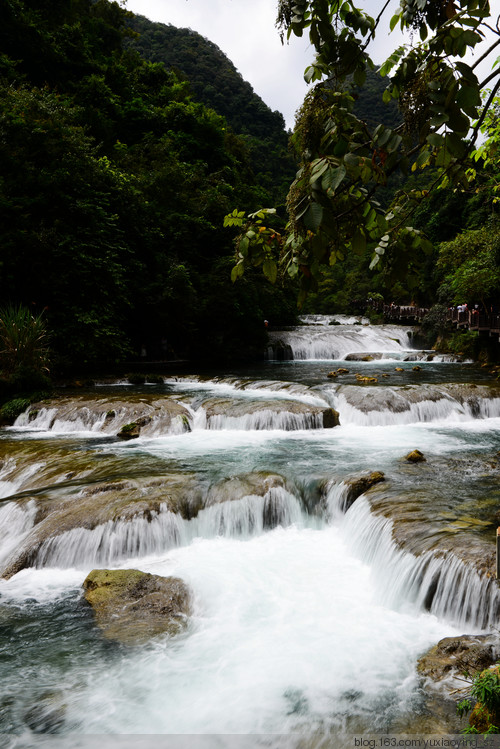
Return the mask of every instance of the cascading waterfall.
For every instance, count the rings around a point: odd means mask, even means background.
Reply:
[[[495,630],[500,612],[499,586],[487,573],[494,537],[500,392],[481,370],[413,349],[409,327],[369,325],[311,317],[299,329],[271,332],[271,360],[251,372],[170,378],[153,388],[107,387],[37,405],[0,433],[0,567],[10,579],[0,579],[0,614],[6,634],[0,653],[6,655],[0,688],[0,733],[20,735],[27,746],[42,734],[205,734],[210,749],[218,743],[212,736],[266,734],[273,749],[281,735],[296,734],[298,742],[350,732],[419,731],[419,715],[428,715],[414,664],[441,637]],[[142,648],[110,647],[103,641],[88,610],[81,603],[81,585],[87,573],[95,567],[122,567],[182,578],[192,591],[193,613],[186,634],[174,639],[158,637]],[[378,470],[387,481],[354,499],[351,482]],[[140,423],[139,439],[118,440],[121,426]],[[425,451],[426,463],[413,466],[403,458],[414,447]],[[338,410],[341,426],[323,429],[325,411]],[[332,360],[345,360],[352,353],[354,360],[332,375]],[[377,383],[358,381],[358,373],[376,377]],[[41,686],[31,678],[34,672],[45,675]],[[409,544],[413,526],[419,543]]]
[[[197,517],[187,520],[169,510],[165,503],[158,512],[139,515],[131,520],[109,521],[92,529],[76,528],[51,538],[42,543],[32,561],[37,568],[56,567],[60,568],[115,565],[126,559],[139,558],[168,551],[173,548],[189,545],[196,538],[215,538],[220,536],[230,538],[249,538],[276,526],[304,525],[304,516],[300,500],[282,487],[272,487],[262,496],[247,496],[240,499],[216,503],[199,511]],[[33,506],[23,523],[17,519],[17,528],[11,526],[11,532],[18,532],[19,538],[14,540],[14,546],[31,526],[29,520],[37,509]],[[15,506],[9,510],[13,515]]]
[[[373,326],[351,325],[328,326],[322,325],[308,325],[301,328],[297,328],[287,331],[271,331],[268,355],[268,359],[323,360],[343,360],[351,353],[378,353],[382,356],[392,354],[398,358],[412,351],[411,329],[391,325]]]
[[[365,389],[369,392],[360,394],[359,389],[352,386],[340,386],[331,396],[332,405],[341,415],[343,424],[353,424],[361,426],[371,426],[426,423],[439,421],[462,422],[478,419],[490,419],[500,417],[500,398],[486,389],[478,395],[474,390],[461,398],[456,397],[452,388],[447,390],[444,386],[427,388],[386,388],[382,394],[379,389]]]
[[[417,610],[423,610],[452,622],[455,626],[483,630],[496,626],[500,613],[500,590],[497,582],[492,576],[487,579],[452,553],[437,555],[430,551],[417,556],[398,547],[392,537],[392,522],[390,518],[376,516],[371,512],[366,498],[360,497],[347,511],[342,524],[353,549],[372,569],[379,593],[381,603],[391,607],[413,604]]]

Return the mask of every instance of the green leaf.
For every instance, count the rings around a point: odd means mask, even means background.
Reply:
[[[474,108],[480,106],[481,102],[481,99],[478,88],[473,87],[469,86],[462,86],[458,93],[456,100],[458,105],[463,109],[470,108]]]
[[[263,272],[267,279],[273,284],[276,282],[277,274],[277,266],[274,260],[267,258],[263,264]]]
[[[358,255],[363,255],[366,250],[366,238],[363,232],[359,229],[357,229],[351,240],[351,246],[354,253]]]
[[[329,171],[323,180],[322,186],[325,191],[330,191],[334,192],[339,186],[343,180],[346,174],[346,170],[343,164],[334,169],[330,169]]]
[[[434,147],[438,148],[442,146],[444,142],[444,138],[443,136],[439,134],[434,132],[429,134],[426,139],[429,144]]]
[[[240,277],[244,274],[244,266],[242,262],[240,262],[232,268],[231,275],[231,279],[233,283]]]
[[[321,205],[315,202],[311,202],[304,216],[303,222],[306,228],[314,232],[318,230],[321,224],[323,217],[323,209]]]

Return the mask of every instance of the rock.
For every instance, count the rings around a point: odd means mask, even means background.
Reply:
[[[364,376],[358,373],[356,373],[355,377],[358,382],[362,384],[367,384],[376,383],[378,382],[378,378],[373,376]]]
[[[395,371],[399,372],[403,372],[404,370],[405,369],[401,367],[397,367],[396,366]]]
[[[278,474],[273,474],[261,471],[241,475],[224,479],[211,486],[207,494],[206,505],[207,507],[229,501],[239,500],[246,496],[258,496],[262,497],[273,488],[286,488],[286,483],[284,478]]]
[[[1,573],[3,578],[9,578],[21,570],[36,564],[38,556],[46,544],[62,534],[77,528],[90,530],[109,522],[128,522],[140,516],[149,521],[163,509],[180,515],[186,519],[194,518],[203,505],[202,490],[196,477],[192,474],[167,474],[150,479],[141,479],[93,484],[88,486],[77,495],[69,494],[43,502],[39,502],[35,525],[7,560]]]
[[[179,433],[190,429],[190,413],[183,405],[172,398],[150,395],[131,394],[126,398],[115,396],[104,397],[79,396],[55,398],[34,404],[26,415],[26,423],[32,422],[37,427],[37,421],[45,428],[51,428],[55,422],[63,421],[69,430],[79,431],[84,429],[118,436],[123,439],[130,439],[138,436],[135,426],[144,437],[159,434]]]
[[[489,635],[463,635],[458,637],[449,637],[441,640],[419,659],[417,669],[420,674],[434,681],[440,681],[452,675],[458,676],[464,672],[479,672],[495,663],[500,654],[500,641],[497,636]]]
[[[97,624],[107,639],[115,640],[125,644],[139,644],[156,635],[163,634],[175,635],[185,630],[191,610],[191,598],[189,589],[181,579],[173,577],[163,577],[135,570],[105,570],[94,570],[88,575],[83,584],[85,599],[93,608]]]
[[[416,371],[421,371],[421,367],[418,365],[415,366],[411,368],[413,369],[411,370]]]
[[[264,399],[252,402],[246,399],[218,398],[209,398],[202,402],[206,413],[207,425],[209,429],[226,428],[227,420],[254,416],[252,428],[256,429],[283,428],[283,424],[287,430],[318,428],[321,424],[325,427],[325,421],[333,426],[337,425],[332,422],[332,409],[326,409],[322,406],[311,405],[297,400],[275,399]]]
[[[417,448],[406,455],[404,459],[409,462],[415,463],[422,462],[426,462],[426,459],[422,452],[420,452]]]
[[[341,508],[345,513],[349,508],[360,495],[363,494],[376,484],[385,481],[385,476],[383,472],[379,471],[375,471],[363,476],[355,477],[348,479],[344,482],[348,488]]]
[[[137,422],[133,422],[123,426],[116,436],[123,440],[128,440],[140,437],[140,427]]]
[[[375,353],[351,353],[345,356],[345,361],[358,361],[369,362],[383,358],[382,357],[382,353]]]
[[[323,428],[332,428],[340,425],[339,414],[334,408],[329,408],[323,411]]]
[[[338,372],[336,371],[332,371],[326,375],[328,376],[326,377],[331,378],[336,378],[338,376]]]

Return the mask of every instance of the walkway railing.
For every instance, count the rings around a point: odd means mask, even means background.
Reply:
[[[385,320],[393,322],[409,323],[413,324],[421,322],[423,318],[428,312],[428,308],[423,308],[412,305],[406,305],[384,304],[378,302],[372,303],[372,307],[378,312],[383,313]]]
[[[473,331],[488,332],[490,336],[495,335],[500,335],[500,314],[494,313],[485,313],[474,310],[460,311],[456,309],[450,309],[447,313],[447,320],[453,323],[459,328],[465,328]]]

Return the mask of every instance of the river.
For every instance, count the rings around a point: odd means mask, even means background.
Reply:
[[[163,384],[137,386],[106,382],[39,406],[0,432],[0,568],[8,577],[0,581],[0,625],[1,635],[0,732],[11,746],[58,746],[55,742],[99,736],[133,735],[138,748],[145,736],[197,737],[210,747],[230,745],[257,746],[321,745],[320,740],[359,735],[457,731],[452,717],[430,718],[426,694],[415,667],[419,657],[442,637],[494,630],[500,607],[496,580],[489,576],[499,507],[500,391],[480,366],[413,349],[410,327],[365,325],[363,321],[314,317],[295,330],[271,331],[268,359],[258,367],[200,375],[166,376]],[[174,638],[156,637],[143,646],[129,647],[105,640],[96,628],[91,610],[82,600],[82,580],[95,567],[132,568],[182,579],[191,587],[194,610],[186,632]],[[376,471],[386,478],[346,507],[346,481]],[[139,438],[123,441],[115,435],[138,414],[144,419]],[[98,521],[89,525],[76,510],[99,497]],[[417,448],[426,461],[412,464],[404,457]],[[341,424],[332,428],[324,419],[336,409]],[[106,516],[111,500],[122,509]],[[52,510],[63,520],[47,525]]]

